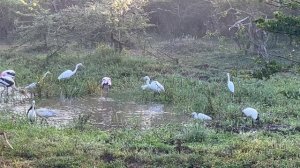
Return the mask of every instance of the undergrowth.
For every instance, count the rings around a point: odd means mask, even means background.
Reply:
[[[241,134],[234,134],[226,132],[217,132],[203,126],[203,123],[191,123],[190,125],[170,124],[157,128],[152,128],[147,130],[131,129],[126,128],[109,131],[102,131],[98,129],[89,127],[81,128],[71,126],[63,129],[53,127],[28,124],[23,118],[17,118],[13,121],[10,119],[11,115],[2,113],[0,120],[0,130],[5,131],[14,149],[9,149],[4,140],[0,141],[1,158],[0,163],[1,167],[213,167],[217,166],[226,167],[265,167],[269,166],[274,167],[300,167],[300,159],[298,143],[300,139],[299,133],[291,134],[287,137],[276,133],[265,131],[243,133]]]

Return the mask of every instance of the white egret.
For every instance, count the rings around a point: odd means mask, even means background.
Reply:
[[[213,119],[209,116],[202,113],[198,113],[198,114],[195,112],[192,113],[193,117],[193,118],[203,120],[211,120]]]
[[[51,72],[49,71],[47,71],[36,84],[36,82],[34,82],[26,86],[25,89],[30,92],[31,98],[33,97],[32,94],[33,96],[36,89],[37,89],[38,85],[42,83],[45,77],[49,74],[51,74]]]
[[[67,70],[62,73],[58,76],[58,80],[62,80],[71,78],[76,72],[79,66],[80,66],[84,67],[82,63],[78,63],[76,66],[75,70],[74,71],[70,70]]]
[[[231,80],[230,82],[230,75],[231,74],[227,73],[228,81],[227,82],[228,88],[233,95],[234,93],[234,84]]]
[[[48,123],[47,120],[47,119],[51,117],[55,117],[56,115],[55,111],[54,111],[50,109],[44,108],[40,108],[35,110],[38,117],[42,118],[41,122],[42,124],[43,120],[47,121],[45,122]]]
[[[35,105],[35,100],[33,100],[32,103],[31,107],[29,108],[27,112],[27,116],[30,122],[33,123],[37,120],[36,119],[37,114],[36,116]]]
[[[3,77],[8,76],[12,78],[13,80],[15,78],[16,74],[14,70],[6,70],[0,73],[0,77]]]
[[[147,76],[143,77],[143,80],[146,81],[146,84],[140,87],[144,90],[150,90],[155,92],[153,93],[160,93],[165,91],[164,86],[157,81],[151,81],[150,83],[150,79],[149,76]]]
[[[259,124],[260,117],[259,119],[259,114],[256,109],[249,107],[242,110],[242,111],[246,117],[251,117],[252,119],[252,125],[254,125],[254,122],[258,122]]]
[[[105,91],[107,95],[106,95],[107,97],[110,87],[111,89],[112,83],[111,78],[109,77],[103,77],[101,81],[100,80],[101,84],[101,94],[102,96],[102,91],[105,90]]]

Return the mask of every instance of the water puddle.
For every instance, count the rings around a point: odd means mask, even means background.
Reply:
[[[53,110],[57,115],[48,119],[48,123],[51,125],[61,127],[68,124],[78,118],[79,114],[84,114],[91,115],[90,120],[92,124],[102,129],[107,129],[125,127],[137,127],[142,129],[146,129],[164,124],[171,123],[177,123],[186,121],[189,118],[185,116],[179,116],[172,113],[172,109],[162,104],[153,104],[155,103],[141,105],[133,102],[121,102],[115,101],[110,98],[90,97],[83,98],[78,98],[70,100],[66,99],[62,100],[58,98],[54,99],[50,99],[40,100],[36,102],[37,109],[42,108],[47,108]],[[27,102],[23,104],[8,103],[1,103],[0,108],[8,112],[13,112],[20,115],[26,115],[26,111],[30,106],[30,102],[26,101]]]

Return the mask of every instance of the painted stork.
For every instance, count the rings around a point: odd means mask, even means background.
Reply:
[[[103,77],[101,81],[100,80],[101,86],[101,96],[103,91],[104,90],[106,94],[105,98],[106,97],[108,96],[109,89],[112,87],[112,82],[110,77]]]
[[[8,76],[12,78],[13,79],[15,79],[16,74],[14,70],[6,70],[0,73],[0,77]]]

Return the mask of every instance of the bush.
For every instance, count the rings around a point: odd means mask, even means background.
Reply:
[[[263,79],[265,78],[269,79],[271,75],[272,75],[279,72],[283,69],[283,66],[277,62],[276,61],[272,61],[268,63],[265,63],[263,67],[260,69],[254,71],[252,75],[254,78]]]

